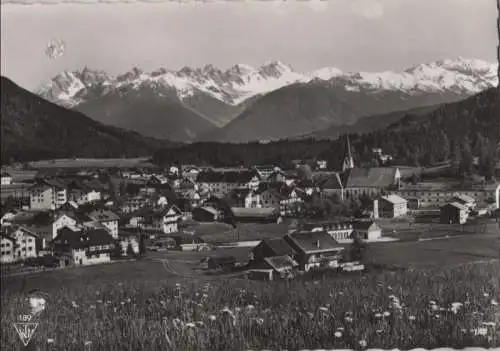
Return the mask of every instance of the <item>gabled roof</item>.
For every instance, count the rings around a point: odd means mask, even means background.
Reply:
[[[354,229],[367,230],[371,227],[373,226],[372,230],[373,229],[377,230],[381,228],[379,226],[376,222],[369,220],[371,221],[356,221],[352,223]]]
[[[284,238],[274,238],[270,239],[266,239],[260,242],[257,246],[264,245],[268,246],[274,253],[275,256],[291,255],[295,252],[294,251],[287,242]]]
[[[278,271],[289,268],[297,267],[298,263],[289,256],[285,255],[283,256],[268,257],[264,258],[264,261],[268,264],[274,269]]]
[[[116,214],[111,211],[102,209],[100,210],[93,211],[85,215],[91,219],[95,221],[103,222],[110,221],[116,221],[120,219],[120,217]]]
[[[375,187],[379,188],[384,187],[388,187],[394,184],[395,177],[397,172],[397,168],[381,167],[375,168],[354,168],[346,171],[345,175],[344,188],[371,187]]]
[[[40,236],[38,235],[29,229],[23,226],[20,226],[16,225],[14,226],[8,227],[4,229],[5,234],[15,240],[16,233],[19,231],[23,232],[23,234],[26,234],[31,236],[37,238]]]
[[[93,229],[85,231],[73,231],[66,227],[65,227],[58,231],[58,235],[52,242],[56,244],[66,245],[73,249],[79,249],[86,248],[92,246],[112,244],[114,240],[107,230],[101,229]]]
[[[266,218],[271,217],[279,215],[278,214],[276,209],[271,207],[269,208],[247,208],[231,207],[231,211],[232,211],[234,217],[243,217],[262,218]]]
[[[398,204],[402,204],[407,203],[407,200],[397,195],[393,194],[389,195],[381,197],[381,199],[389,202],[396,205]]]
[[[329,175],[321,181],[319,182],[319,186],[323,189],[343,189],[342,181],[340,177],[339,173],[335,172],[335,173]]]
[[[339,251],[343,249],[338,242],[331,237],[326,231],[315,231],[317,232],[296,233],[292,233],[285,235],[285,239],[293,246],[299,249],[305,253],[309,253],[329,251]]]
[[[457,202],[453,202],[446,204],[441,208],[449,207],[453,207],[460,210],[467,211],[468,209],[467,207],[462,204],[461,204]]]
[[[4,171],[1,172],[1,177],[11,177],[11,176],[8,172]]]
[[[205,206],[201,207],[197,207],[192,210],[202,210],[210,213],[216,216],[218,215],[218,211],[214,208],[210,206]]]
[[[459,194],[454,196],[454,200],[459,200],[455,202],[466,204],[471,204],[476,202],[477,201],[473,198],[467,195],[463,194]]]
[[[215,172],[211,171],[199,173],[197,177],[197,182],[214,183],[248,183],[255,177],[261,178],[256,170],[244,170],[242,171]]]

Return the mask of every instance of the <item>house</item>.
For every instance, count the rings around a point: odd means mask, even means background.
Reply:
[[[469,208],[464,205],[457,202],[453,202],[445,205],[440,208],[440,223],[447,224],[463,224],[467,222],[469,212]]]
[[[1,173],[1,185],[11,185],[13,182],[12,176],[8,173],[3,171]]]
[[[278,210],[274,208],[247,208],[231,207],[231,211],[232,217],[235,222],[250,222],[257,223],[255,222],[271,223],[279,221],[280,216]]]
[[[134,255],[139,255],[140,251],[140,234],[137,233],[120,231],[118,236],[118,240],[114,244],[119,246],[121,250],[120,252],[121,256],[129,256],[131,249]]]
[[[274,280],[274,277],[285,278],[290,276],[295,268],[299,266],[299,264],[289,256],[285,255],[286,256],[281,256],[265,257],[264,259],[254,262],[249,266],[249,270],[247,271],[247,275],[249,279],[257,279]]]
[[[408,209],[408,204],[406,199],[394,194],[390,194],[392,195],[382,196],[379,201],[379,210],[380,216],[388,218],[394,218],[401,217],[407,215]]]
[[[123,213],[132,213],[137,211],[145,207],[148,203],[148,198],[144,196],[136,196],[134,197],[130,197],[124,200],[120,208]]]
[[[7,235],[2,233],[0,236],[0,242],[1,250],[0,263],[9,263],[14,262],[16,240],[13,238]]]
[[[274,238],[270,239],[265,239],[261,241],[258,245],[254,247],[250,253],[250,263],[252,266],[255,262],[259,262],[269,257],[284,256],[293,256],[295,252],[289,244],[282,238]]]
[[[111,211],[102,209],[85,214],[91,221],[98,222],[108,229],[111,235],[114,239],[118,238],[118,224],[120,217]]]
[[[65,227],[68,227],[74,230],[78,229],[78,223],[77,219],[67,213],[51,211],[32,211],[28,212],[20,212],[9,221],[14,225],[22,226],[29,229],[32,232],[37,234],[41,240],[41,248],[45,248],[48,243],[56,237],[59,230]]]
[[[18,212],[19,211],[13,210],[8,211],[2,212],[2,215],[0,219],[0,226],[2,227],[6,226],[10,226],[12,218],[14,218]]]
[[[57,237],[52,241],[51,245],[53,248],[54,254],[65,257],[66,265],[90,265],[110,262],[111,258],[111,253],[114,249],[114,240],[108,231],[103,229],[95,229],[79,231],[74,231],[68,228],[62,228],[59,232]]]
[[[168,206],[160,209],[156,209],[146,208],[140,211],[132,216],[137,219],[138,226],[142,228],[158,230],[164,233],[174,233],[179,231],[178,224],[181,220],[182,212],[177,206],[173,205]]]
[[[221,172],[209,171],[198,173],[197,182],[201,188],[203,188],[210,192],[211,194],[219,197],[223,197],[235,188],[246,188],[256,190],[260,182],[260,175],[254,169],[253,171],[247,170],[233,170]]]
[[[91,187],[83,182],[73,182],[68,185],[68,200],[80,205],[97,201],[101,201],[101,194],[100,190]]]
[[[364,240],[377,240],[381,238],[382,234],[382,230],[380,226],[374,221],[368,220],[370,221],[356,221],[352,223],[353,231],[352,235],[360,238]]]
[[[206,243],[199,237],[195,235],[185,234],[180,234],[172,236],[176,244],[176,248],[182,251],[209,251],[211,250],[210,246]]]
[[[238,188],[232,190],[229,195],[229,196],[233,203],[235,207],[250,208],[262,207],[261,200],[261,196],[259,192],[248,188]]]
[[[285,182],[287,179],[285,172],[280,169],[277,169],[267,176],[266,181],[268,182],[275,183],[279,182],[277,183]]]
[[[3,231],[1,243],[2,258],[2,262],[15,262],[38,256],[38,252],[40,249],[40,240],[38,236],[27,228],[20,226],[12,226]]]
[[[343,174],[344,180],[343,185],[346,198],[350,197],[369,196],[379,195],[383,190],[390,189],[397,189],[400,185],[401,174],[398,168],[384,167],[377,167],[375,168],[353,168],[349,169]]]
[[[263,181],[267,181],[269,176],[276,172],[281,172],[281,168],[271,165],[257,165],[252,168],[256,171],[257,171],[260,176],[260,179]]]
[[[284,239],[292,248],[295,252],[293,259],[298,262],[299,269],[303,271],[308,271],[312,268],[327,267],[337,267],[343,250],[345,249],[337,243],[326,231],[317,231],[316,232],[302,233],[290,233],[285,235]]]
[[[63,182],[56,179],[48,179],[50,180],[39,181],[37,184],[30,188],[30,209],[35,210],[54,210],[68,201],[67,191],[66,186]]]
[[[348,222],[320,222],[318,223],[306,223],[301,225],[295,232],[298,233],[304,233],[322,231],[326,231],[334,240],[339,241],[345,240],[351,238],[353,231],[353,224]]]
[[[219,219],[219,211],[216,209],[212,207],[208,206],[205,206],[201,207],[197,207],[192,210],[192,217],[195,221],[204,222],[213,222]]]
[[[316,169],[322,170],[327,169],[328,163],[326,160],[317,160],[316,163]]]

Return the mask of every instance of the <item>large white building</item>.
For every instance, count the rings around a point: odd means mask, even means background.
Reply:
[[[52,210],[56,209],[64,204],[68,201],[68,196],[66,187],[58,182],[54,181],[45,181],[37,184],[30,189],[30,209],[35,210]]]
[[[1,254],[0,261],[3,263],[15,262],[24,260],[33,257],[37,257],[38,253],[37,243],[38,237],[36,234],[26,228],[17,226],[12,226],[7,232],[1,236]]]
[[[379,213],[381,217],[395,218],[399,217],[406,216],[408,211],[407,200],[397,195],[392,194],[390,195],[380,197],[379,206]]]

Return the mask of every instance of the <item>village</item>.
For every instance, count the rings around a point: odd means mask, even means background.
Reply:
[[[168,272],[182,275],[172,262],[195,258],[198,271],[225,274],[242,274],[248,278],[272,280],[291,277],[311,270],[362,271],[367,263],[362,252],[367,246],[379,246],[394,251],[399,250],[395,242],[413,241],[417,242],[438,237],[498,233],[498,184],[493,182],[459,188],[437,178],[430,181],[418,181],[414,168],[392,166],[364,168],[356,168],[347,138],[345,156],[338,171],[327,171],[327,162],[319,159],[313,167],[298,161],[294,170],[284,170],[274,165],[257,165],[247,168],[219,168],[190,165],[172,165],[168,170],[153,167],[67,168],[52,167],[29,171],[2,171],[1,258],[2,274],[18,274],[49,269],[60,269],[142,259],[160,260]],[[372,152],[384,162],[388,157],[379,149]]]

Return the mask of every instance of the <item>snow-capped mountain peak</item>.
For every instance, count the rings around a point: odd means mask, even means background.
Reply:
[[[420,64],[399,72],[392,71],[376,72],[355,72],[345,73],[336,68],[327,67],[307,73],[296,73],[290,66],[279,61],[269,61],[257,68],[244,64],[236,64],[224,72],[210,63],[201,68],[184,67],[176,71],[163,68],[147,73],[136,67],[115,77],[109,75],[102,71],[92,70],[86,67],[82,71],[64,71],[38,88],[38,94],[54,102],[67,106],[76,106],[97,86],[107,86],[98,93],[113,93],[114,89],[130,86],[135,89],[145,86],[149,86],[161,95],[165,92],[176,93],[181,101],[201,92],[231,105],[236,105],[253,96],[264,94],[294,83],[305,83],[315,80],[322,80],[341,87],[348,91],[357,91],[362,90],[374,92],[391,90],[414,94],[449,91],[461,94],[472,94],[499,84],[496,73],[497,65],[480,60],[459,57],[452,59],[448,59]]]

